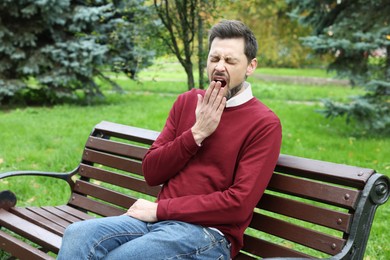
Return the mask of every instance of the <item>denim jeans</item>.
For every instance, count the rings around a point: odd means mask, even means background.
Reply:
[[[107,259],[111,260],[138,259],[146,260],[165,259],[230,259],[230,245],[226,238],[217,231],[209,228],[178,221],[164,221],[153,223],[146,223],[128,216],[124,216],[109,217],[83,221],[74,223],[67,227],[63,239],[61,248],[57,259],[61,260],[92,259]]]

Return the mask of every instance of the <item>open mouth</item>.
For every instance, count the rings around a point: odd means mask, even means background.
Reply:
[[[227,84],[228,83],[224,80],[215,80],[216,82],[220,82],[221,83],[221,87],[225,87]]]

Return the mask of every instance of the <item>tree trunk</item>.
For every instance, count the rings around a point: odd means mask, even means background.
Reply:
[[[187,75],[187,82],[188,90],[190,90],[194,88],[195,87],[193,71],[193,65],[191,61],[187,62],[185,66],[183,64],[186,73]]]
[[[204,33],[203,32],[203,20],[201,14],[200,16],[200,12],[199,11],[197,15],[198,21],[198,63],[199,83],[199,87],[200,89],[204,89],[204,83],[205,83],[203,70],[205,66],[204,63],[204,54],[203,37]],[[203,8],[202,1],[200,3],[200,10],[201,12]]]

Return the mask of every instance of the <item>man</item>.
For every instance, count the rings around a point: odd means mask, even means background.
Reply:
[[[131,206],[125,215],[116,217],[104,218],[75,223],[67,227],[58,259],[65,259],[164,259],[229,259],[235,256],[243,245],[243,233],[250,222],[254,208],[261,197],[271,177],[280,151],[281,139],[281,125],[276,115],[252,95],[251,86],[245,79],[252,74],[257,65],[257,42],[252,32],[240,21],[222,21],[211,29],[209,37],[209,50],[207,69],[210,85],[206,91],[194,89],[179,96],[170,112],[163,130],[146,155],[143,162],[143,170],[146,181],[151,185],[164,185],[155,203],[140,199]]]

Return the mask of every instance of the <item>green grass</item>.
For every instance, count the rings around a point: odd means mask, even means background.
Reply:
[[[186,78],[183,73],[183,69],[181,65],[177,61],[174,57],[162,57],[164,58],[157,59],[154,63],[154,65],[142,71],[139,76],[140,80],[162,80],[177,81],[186,82]],[[322,78],[330,78],[335,77],[336,74],[334,72],[328,73],[326,69],[314,68],[294,69],[296,68],[268,68],[259,66],[256,70],[257,73],[262,74],[276,76],[281,76],[279,75],[288,76],[315,77]],[[195,71],[195,77],[197,80],[197,71]],[[195,67],[198,64],[194,64]]]
[[[307,69],[281,68],[258,68],[257,71],[258,72],[262,74],[272,75],[277,76],[281,75],[286,76],[293,76],[312,77],[327,78],[336,76],[335,75],[335,73],[329,73],[324,69],[319,69],[313,68]]]
[[[113,93],[106,87],[107,102],[94,106],[61,105],[52,107],[32,107],[0,110],[0,172],[28,169],[61,172],[70,171],[78,165],[84,144],[93,126],[101,120],[105,120],[157,130],[161,130],[170,108],[178,95],[186,90],[185,84],[186,78],[182,71],[178,69],[177,64],[159,64],[140,74],[140,82],[132,82],[119,75],[112,77],[126,90],[126,94],[120,95]],[[341,101],[347,100],[349,96],[358,95],[361,90],[335,86],[302,86],[285,83],[274,83],[264,82],[253,77],[251,81],[254,94],[279,115],[283,126],[283,136],[282,153],[376,169],[377,171],[390,176],[390,139],[385,137],[371,136],[359,130],[354,124],[346,125],[343,119],[327,120],[315,111],[322,108],[320,100],[324,98],[330,98]],[[37,205],[53,205],[66,202],[69,192],[64,182],[22,176],[21,178],[10,178],[0,181],[0,190],[7,189],[13,190],[18,196],[20,205],[32,204]],[[390,202],[378,209],[369,240],[365,259],[390,259],[390,222],[388,218],[390,211]],[[154,80],[148,73],[155,75]],[[299,70],[294,74],[301,75]]]

